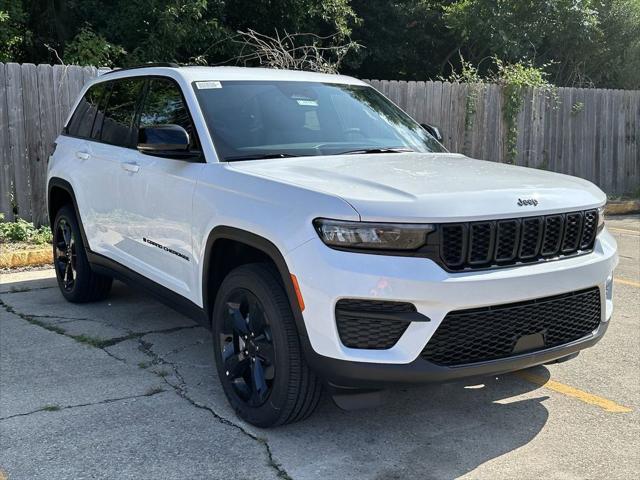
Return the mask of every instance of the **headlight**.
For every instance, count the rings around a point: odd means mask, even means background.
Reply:
[[[605,213],[606,205],[605,205],[598,208],[598,216],[597,233],[599,233],[603,230],[605,222]]]
[[[354,222],[324,219],[316,219],[313,223],[322,241],[329,246],[343,248],[391,250],[415,250],[424,245],[428,234],[434,231],[434,226],[429,224],[410,224]]]

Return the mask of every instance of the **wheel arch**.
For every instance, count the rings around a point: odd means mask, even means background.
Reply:
[[[68,181],[58,177],[53,177],[48,181],[47,194],[47,205],[49,222],[52,229],[56,214],[59,209],[66,204],[70,204],[74,210],[79,227],[84,247],[88,250],[89,246],[82,221],[79,211],[74,191],[72,186]]]
[[[288,267],[283,255],[275,244],[266,238],[245,230],[228,226],[217,226],[210,232],[205,245],[205,253],[203,259],[202,289],[203,307],[210,317],[217,290],[215,282],[215,270],[214,260],[216,256],[216,249],[226,241],[230,241],[245,245],[250,248],[258,251],[274,264],[279,274],[279,278],[287,296],[295,320],[299,335],[307,339],[307,334],[302,313]]]

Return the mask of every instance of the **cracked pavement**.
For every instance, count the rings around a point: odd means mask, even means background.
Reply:
[[[59,293],[51,270],[2,275],[0,283],[0,478],[19,479],[283,479],[409,479],[596,478],[634,478],[640,471],[640,387],[637,380],[640,369],[640,289],[628,284],[615,285],[617,308],[605,340],[569,363],[531,369],[536,374],[624,404],[633,411],[616,415],[511,374],[474,382],[404,388],[388,393],[388,403],[377,409],[345,413],[324,397],[316,413],[307,421],[266,431],[241,422],[233,413],[216,378],[209,332],[149,297],[116,281],[107,301],[78,305],[67,303]],[[622,252],[620,269],[631,282],[639,282],[640,235],[618,236]],[[631,217],[623,227],[640,231],[638,217]]]

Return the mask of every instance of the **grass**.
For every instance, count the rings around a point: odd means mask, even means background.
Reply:
[[[47,404],[49,405],[45,405],[42,409],[44,411],[50,412],[57,411],[61,410],[61,407],[57,405],[53,404]]]
[[[78,342],[98,348],[102,348],[109,345],[110,340],[104,339],[83,334],[79,335],[72,336],[72,338]]]

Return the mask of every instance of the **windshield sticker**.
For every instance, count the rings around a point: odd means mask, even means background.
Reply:
[[[318,106],[318,102],[314,100],[305,100],[300,99],[296,100],[299,105],[304,106],[313,106],[317,107]]]
[[[198,81],[195,86],[199,89],[215,89],[222,88],[222,85],[220,81]]]

